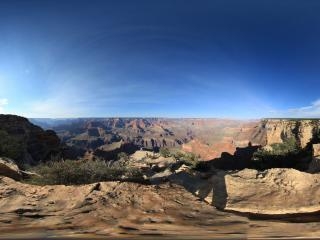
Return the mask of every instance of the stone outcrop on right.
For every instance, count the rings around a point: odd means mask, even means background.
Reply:
[[[282,143],[285,139],[292,138],[292,137],[296,139],[301,148],[306,147],[309,142],[320,129],[320,120],[316,119],[305,120],[287,119],[267,119],[263,120],[263,124],[266,129],[266,133],[267,145],[270,145],[274,143]]]
[[[211,180],[213,188],[213,199],[212,203],[216,208],[232,211],[259,215],[279,215],[302,214],[310,214],[320,212],[320,204],[319,200],[320,194],[320,174],[312,174],[303,172],[293,169],[286,169],[274,168],[262,172],[252,169],[247,169],[229,174],[220,173],[213,176]]]
[[[313,144],[313,146],[312,159],[309,165],[308,172],[313,173],[315,173],[320,172],[320,144]]]

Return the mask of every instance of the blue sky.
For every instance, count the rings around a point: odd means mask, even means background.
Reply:
[[[0,112],[17,114],[29,117],[108,117],[112,116],[171,117],[214,117],[237,118],[288,117],[320,117],[320,96],[319,92],[320,74],[320,1],[315,0],[239,1],[224,0],[178,1],[174,0],[132,1],[22,1],[0,1]]]

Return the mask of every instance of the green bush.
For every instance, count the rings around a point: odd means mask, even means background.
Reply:
[[[118,180],[139,181],[143,181],[143,177],[142,172],[138,169],[131,168],[127,167],[119,167],[111,166],[103,161],[88,161],[80,160],[76,161],[70,160],[64,160],[66,161],[51,162],[43,163],[37,166],[30,169],[32,171],[40,175],[39,176],[35,176],[28,180],[28,183],[43,185],[61,184],[70,185],[86,184],[91,183],[102,181],[114,181]]]
[[[161,156],[166,157],[170,157],[171,155],[171,153],[169,149],[167,148],[163,148],[165,147],[161,148],[160,148],[159,152]]]
[[[179,161],[188,166],[191,166],[192,168],[196,168],[199,163],[199,156],[198,156],[193,153],[186,153],[178,152],[173,155],[177,161]]]

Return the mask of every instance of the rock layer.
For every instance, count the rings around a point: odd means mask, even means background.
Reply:
[[[295,138],[300,146],[300,147],[304,148],[310,141],[313,138],[314,134],[318,132],[320,128],[320,120],[297,120],[275,119],[264,120],[264,126],[266,129],[266,133],[267,145],[275,143],[282,143],[286,139],[291,138]]]

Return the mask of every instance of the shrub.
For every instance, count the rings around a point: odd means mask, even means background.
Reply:
[[[129,160],[129,158],[128,154],[124,152],[121,152],[117,154],[117,160],[125,160],[125,161]]]
[[[16,160],[17,164],[20,164],[19,160],[22,158],[25,151],[26,147],[21,138],[21,140],[20,140],[16,138],[9,135],[6,131],[0,130],[0,156],[2,156],[10,158]]]
[[[156,159],[160,156],[159,155],[154,153],[153,151],[151,154],[147,153],[146,156],[148,158],[152,159]]]
[[[191,166],[192,168],[196,168],[199,163],[199,156],[198,156],[193,153],[186,153],[178,152],[174,154],[175,159],[178,161],[179,161],[188,166]]]
[[[298,145],[295,138],[290,138],[281,143],[271,144],[269,149],[264,148],[260,149],[254,153],[252,158],[254,167],[260,169],[270,168],[275,167],[291,167],[289,168],[296,167],[298,163],[299,165],[299,161],[303,156],[305,152]]]
[[[116,167],[120,168],[127,167],[129,162],[130,158],[128,154],[124,152],[119,152],[117,156],[117,160],[115,161],[113,161],[113,166]]]
[[[35,176],[28,180],[29,183],[44,185],[59,184],[72,185],[94,183],[94,182],[105,181],[125,180],[132,181],[143,181],[143,176],[140,170],[132,168],[126,167],[116,167],[108,165],[105,161],[88,161],[80,160],[76,161],[70,160],[64,160],[66,161],[51,162],[43,163],[30,169],[41,176]]]
[[[170,157],[171,155],[171,153],[169,149],[167,148],[160,148],[159,152],[161,156],[166,157]]]

